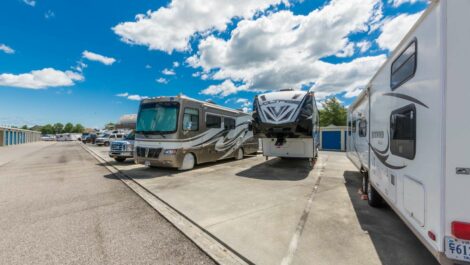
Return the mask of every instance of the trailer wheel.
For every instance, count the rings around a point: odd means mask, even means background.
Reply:
[[[106,145],[106,147],[110,145],[110,143],[109,142],[105,142],[104,145],[105,147]]]
[[[119,162],[123,162],[127,159],[124,157],[115,157],[115,161]]]
[[[194,168],[195,164],[195,158],[193,154],[192,153],[189,153],[185,154],[183,161],[181,165],[181,166],[177,169],[182,171],[185,170],[189,170]]]
[[[244,152],[242,148],[239,148],[237,151],[237,153],[235,158],[236,160],[240,160],[244,158]]]
[[[377,191],[370,183],[371,182],[367,181],[367,190],[368,200],[368,204],[373,207],[379,207],[383,204],[383,200],[381,196]]]

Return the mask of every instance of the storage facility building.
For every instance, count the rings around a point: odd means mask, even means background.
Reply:
[[[41,133],[36,131],[26,130],[16,128],[4,127],[0,127],[0,146],[7,146],[28,143],[42,140],[41,139]]]

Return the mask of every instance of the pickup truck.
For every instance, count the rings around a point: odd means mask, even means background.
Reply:
[[[119,141],[122,140],[124,135],[120,133],[106,133],[101,136],[97,138],[96,137],[95,144],[99,146],[105,145],[103,146],[110,146],[111,143],[115,141]]]
[[[135,134],[132,132],[125,136],[123,140],[114,141],[112,142],[110,147],[109,156],[113,158],[118,162],[123,162],[128,158],[133,158],[134,154],[134,146]]]

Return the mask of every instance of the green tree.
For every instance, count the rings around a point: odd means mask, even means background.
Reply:
[[[114,130],[116,126],[115,125],[114,123],[110,122],[105,125],[105,129],[110,130]]]
[[[323,104],[323,109],[319,111],[320,117],[320,126],[324,127],[329,125],[344,126],[347,124],[347,112],[346,108],[342,105],[336,97],[331,97],[333,98],[327,99]]]
[[[74,125],[73,124],[69,122],[70,123],[68,123],[64,126],[63,131],[65,133],[72,133],[74,128]]]
[[[21,128],[21,129],[28,130],[28,126],[27,125],[23,125]]]
[[[57,135],[58,134],[63,132],[64,126],[62,123],[56,123],[53,125],[54,131]]]
[[[52,124],[48,124],[43,126],[42,125],[41,132],[43,134],[54,134],[55,132],[54,126],[50,125]]]
[[[72,132],[75,133],[83,133],[85,130],[84,126],[78,123],[78,124],[75,125]]]

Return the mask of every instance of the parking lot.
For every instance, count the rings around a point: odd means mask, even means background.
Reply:
[[[191,171],[183,172],[171,169],[149,168],[128,161],[119,164],[107,156],[107,147],[86,146],[92,152],[108,162],[110,166],[119,171],[139,184],[155,196],[169,205],[184,217],[249,263],[264,264],[438,264],[432,256],[392,210],[387,207],[380,209],[369,208],[366,201],[361,200],[358,192],[361,184],[360,175],[342,152],[322,152],[312,171],[307,160],[273,158],[266,161],[263,156],[253,156],[239,161],[231,160],[202,165]],[[114,174],[110,173],[104,177],[116,178]]]

